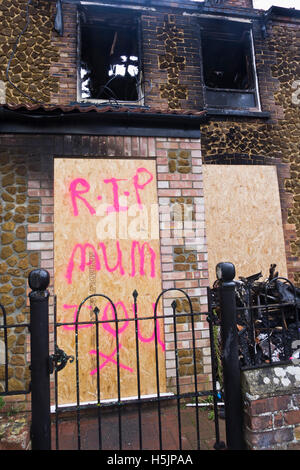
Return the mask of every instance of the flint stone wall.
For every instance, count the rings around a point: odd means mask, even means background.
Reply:
[[[49,103],[51,99],[51,94],[58,91],[58,77],[50,73],[51,65],[59,60],[58,50],[52,40],[53,30],[54,4],[43,0],[35,0],[29,5],[27,14],[27,0],[2,0],[0,7],[0,20],[1,24],[0,43],[0,79],[6,83],[6,95],[1,102],[23,103],[27,101],[32,102],[28,97],[32,98],[34,102]],[[13,85],[6,80],[6,71],[9,64],[8,74]],[[18,37],[23,30],[25,30],[20,39],[16,49],[15,45]],[[21,92],[17,91],[15,87],[19,88]]]

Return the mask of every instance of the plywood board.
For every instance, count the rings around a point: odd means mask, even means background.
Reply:
[[[91,296],[81,307],[78,318],[79,322],[96,320],[95,307],[99,309],[98,318],[101,322],[96,333],[96,325],[80,324],[78,328],[78,370],[81,402],[90,402],[97,399],[97,381],[100,381],[101,399],[118,398],[118,384],[120,385],[120,398],[138,396],[136,349],[138,345],[141,391],[142,395],[157,393],[155,354],[154,320],[139,320],[138,325],[138,342],[134,322],[133,291],[137,290],[138,318],[153,316],[153,305],[161,290],[160,253],[155,161],[150,160],[55,158],[55,213],[54,236],[55,266],[54,281],[57,298],[57,321],[72,323],[78,314],[79,306],[86,297],[96,294],[103,294],[109,298]],[[59,372],[59,403],[76,403],[76,362]],[[76,355],[75,325],[65,325],[58,328],[58,345],[69,355]],[[162,321],[156,321],[160,392],[165,392],[165,380],[164,335]],[[125,321],[103,323],[107,320],[115,320],[114,310],[109,299],[116,305],[117,318]],[[96,347],[97,335],[99,344],[98,355]],[[119,360],[119,375],[117,364]],[[118,328],[118,341],[116,332]]]
[[[275,263],[280,275],[286,277],[287,273],[285,250],[277,176],[276,168],[272,166],[218,165],[204,165],[203,173],[204,183],[205,209],[208,255],[209,277],[211,286],[216,278],[215,269],[217,263],[224,261],[230,261],[236,266],[236,276],[248,276],[262,271],[264,278],[268,276],[270,264]]]

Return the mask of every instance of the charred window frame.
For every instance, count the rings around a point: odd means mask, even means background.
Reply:
[[[260,111],[260,101],[259,96],[255,62],[254,46],[251,23],[246,23],[220,19],[202,19],[200,27],[201,35],[202,69],[205,106],[209,108],[240,110],[251,110]]]
[[[143,105],[142,80],[142,45],[140,16],[137,14],[106,12],[95,7],[81,7],[78,11],[78,81],[77,92],[79,101],[86,102],[117,104],[122,103],[137,105]]]

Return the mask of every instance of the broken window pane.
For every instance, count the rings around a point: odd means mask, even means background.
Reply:
[[[249,90],[253,88],[252,66],[249,46],[246,41],[227,41],[216,38],[206,38],[203,39],[203,53],[204,75],[205,85],[212,88]]]
[[[205,89],[206,104],[215,107],[248,108],[255,108],[257,104],[255,76],[253,62],[252,39],[249,25],[231,21],[215,20],[203,20],[201,40],[202,44],[203,74]]]
[[[86,15],[81,23],[80,39],[81,37],[81,53],[80,62],[81,98],[117,102],[121,101],[132,102],[138,101],[140,97],[140,63],[138,41],[138,27],[137,22],[129,21],[121,16],[107,17],[99,16],[93,17]]]

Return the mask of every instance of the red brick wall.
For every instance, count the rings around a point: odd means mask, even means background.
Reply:
[[[249,447],[254,450],[277,449],[281,449],[300,450],[300,393],[295,394],[279,395],[274,397],[264,398],[246,402],[245,415],[245,437]]]
[[[244,434],[245,442],[248,448],[254,450],[275,450],[300,449],[300,404],[299,381],[299,365],[278,366],[275,365],[267,368],[254,369],[242,372],[242,386],[244,401]]]
[[[59,36],[54,30],[52,33],[52,45],[56,50],[59,57],[58,62],[52,62],[50,69],[50,74],[58,80],[58,89],[56,93],[52,93],[50,103],[62,105],[77,101],[77,12],[76,5],[74,5],[63,3],[64,19],[64,36]]]

